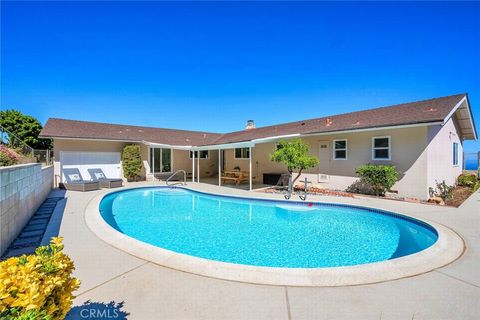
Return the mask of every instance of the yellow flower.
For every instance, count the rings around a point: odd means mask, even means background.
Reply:
[[[50,246],[44,247],[38,247],[34,255],[11,258],[0,262],[0,311],[7,319],[11,318],[9,312],[13,308],[17,308],[20,313],[20,316],[31,310],[38,312],[44,312],[49,315],[54,319],[63,319],[70,309],[72,304],[73,296],[72,292],[78,289],[80,282],[79,280],[71,276],[74,269],[74,265],[70,258],[61,252],[63,248],[62,237],[52,238]]]
[[[56,246],[60,246],[62,245],[63,237],[52,237],[51,240],[51,244],[55,245]]]

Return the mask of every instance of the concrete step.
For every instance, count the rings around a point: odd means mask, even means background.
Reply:
[[[42,237],[40,236],[36,236],[38,237],[19,238],[16,239],[13,243],[13,248],[22,247],[24,247],[28,245],[36,245],[40,242]]]
[[[38,224],[47,223],[48,225],[48,220],[50,219],[43,217],[41,218],[32,218],[29,223],[30,224]]]
[[[44,230],[40,230],[28,231],[23,230],[20,235],[19,237],[22,238],[27,238],[32,237],[43,236]]]
[[[27,225],[23,230],[23,232],[27,232],[39,230],[44,230],[46,228],[47,224],[38,224],[36,225]]]
[[[48,219],[43,219],[34,221],[31,220],[27,225],[27,227],[34,227],[32,226],[45,228],[48,224]]]
[[[20,234],[13,242],[1,258],[3,259],[14,256],[18,256],[24,254],[32,254],[39,245],[58,201],[64,198],[60,197],[55,197],[53,198],[47,198],[44,202],[38,209],[24,228]]]
[[[32,216],[32,220],[34,218],[49,218],[51,215],[51,213],[36,213]]]
[[[36,246],[26,246],[28,247],[24,247],[15,249],[10,249],[2,258],[6,259],[11,257],[24,255],[25,254],[27,255],[32,254],[35,252]]]

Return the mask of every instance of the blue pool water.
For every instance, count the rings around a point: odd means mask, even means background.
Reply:
[[[102,216],[112,227],[128,236],[159,247],[181,253],[208,259],[239,264],[274,267],[303,268],[333,267],[362,264],[386,260],[418,252],[432,245],[437,239],[436,231],[425,223],[398,215],[386,212],[342,205],[302,203],[233,198],[196,192],[180,188],[158,187],[127,190],[109,194],[101,201],[100,210]]]

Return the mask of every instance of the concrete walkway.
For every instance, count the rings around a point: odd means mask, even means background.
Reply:
[[[25,254],[33,254],[38,246],[42,244],[42,239],[45,234],[51,218],[58,202],[64,198],[62,197],[55,197],[49,196],[36,211],[17,237],[9,246],[0,259],[6,259],[13,256],[19,256]]]
[[[100,314],[116,319],[308,319],[476,319],[480,312],[480,193],[475,194],[459,208],[450,208],[369,198],[341,198],[325,196],[310,197],[308,200],[350,203],[375,207],[406,214],[443,224],[451,228],[463,237],[467,247],[463,256],[448,266],[419,276],[376,284],[358,286],[329,288],[319,287],[315,288],[255,285],[208,278],[169,269],[129,255],[104,243],[89,230],[84,221],[84,210],[93,197],[108,190],[91,192],[67,192],[64,213],[59,222],[59,234],[64,237],[65,250],[75,262],[76,268],[75,275],[82,281],[70,319],[101,319]],[[209,185],[189,183],[189,187],[200,190],[252,196],[276,198],[281,195],[268,195]],[[55,190],[50,196],[56,197]]]

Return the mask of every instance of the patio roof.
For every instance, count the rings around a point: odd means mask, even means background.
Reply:
[[[263,127],[222,134],[216,133],[170,129],[79,121],[52,118],[48,120],[40,136],[46,138],[107,140],[133,142],[141,142],[151,145],[167,146],[182,149],[215,149],[250,146],[255,144],[285,137],[334,133],[339,132],[421,125],[438,124],[444,124],[453,116],[459,127],[463,139],[478,139],[469,103],[467,94],[457,94],[449,96],[348,113]]]

